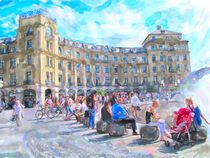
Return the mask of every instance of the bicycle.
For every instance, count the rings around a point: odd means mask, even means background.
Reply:
[[[43,119],[41,118],[45,115],[49,118],[51,119],[55,117],[54,113],[53,115],[51,108],[50,110],[49,107],[44,108],[46,107],[41,107],[40,109],[36,111],[35,116],[37,119]]]

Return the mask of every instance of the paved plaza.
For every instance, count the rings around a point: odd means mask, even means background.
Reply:
[[[180,157],[206,157],[210,157],[210,142],[208,139],[206,143],[197,145],[193,147],[183,147],[178,152],[170,148],[166,148],[163,143],[158,141],[154,142],[141,141],[139,136],[132,136],[131,131],[125,136],[115,138],[111,137],[107,134],[97,134],[95,129],[88,129],[81,124],[76,124],[76,121],[74,117],[69,121],[63,121],[61,117],[52,119],[52,120],[45,118],[41,120],[35,120],[33,109],[25,109],[25,117],[22,122],[24,124],[19,128],[16,127],[15,122],[11,122],[9,119],[12,113],[11,109],[5,112],[6,113],[0,115],[0,157],[30,157],[45,158],[51,157],[56,158],[73,157],[71,158],[98,157],[150,157],[148,158],[157,157],[166,157],[164,158],[173,157],[173,158]]]

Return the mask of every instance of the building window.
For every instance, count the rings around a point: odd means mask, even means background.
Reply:
[[[168,62],[172,62],[172,57],[170,56],[168,56]]]
[[[99,55],[97,54],[95,54],[95,59],[96,61],[99,60]]]
[[[104,55],[104,60],[107,61],[108,61],[108,56],[106,55]]]
[[[48,27],[46,29],[46,33],[48,37],[51,37],[52,36],[51,29],[52,28]]]
[[[145,64],[142,68],[143,72],[144,73],[148,72],[147,71]]]
[[[176,64],[176,69],[179,73],[180,71],[180,64]]]
[[[76,43],[76,47],[80,46],[78,45],[80,44]]]
[[[124,82],[127,86],[128,82],[128,78],[124,78]]]
[[[32,77],[31,76],[31,72],[26,72],[26,81],[31,81]]]
[[[109,67],[108,66],[104,66],[104,71],[105,73],[109,73]]]
[[[137,73],[137,67],[135,66],[133,66],[133,73]]]
[[[183,60],[186,61],[187,59],[187,58],[186,54],[183,54]]]
[[[123,67],[123,72],[126,73],[127,73],[127,67],[125,67],[127,66]]]
[[[49,72],[46,72],[46,81],[49,82]]]
[[[94,45],[93,50],[97,50],[97,47],[95,46]]]
[[[52,57],[50,57],[50,67],[53,67],[52,61]]]
[[[59,78],[58,79],[61,84],[62,81],[62,76],[63,75],[59,74]]]
[[[179,61],[179,55],[176,54],[175,57],[176,61]]]
[[[154,51],[155,50],[155,46],[153,45],[151,45],[151,50]]]
[[[0,75],[0,81],[3,81],[3,75]]]
[[[31,65],[31,55],[27,55],[26,59],[26,63],[27,65]]]
[[[99,73],[99,65],[95,65],[95,72],[98,73]]]
[[[26,36],[33,35],[33,31],[32,27],[29,27],[27,31]]]
[[[69,50],[67,51],[68,55],[71,55],[71,50]]]
[[[50,72],[50,81],[52,84],[53,80],[53,74],[54,73]]]
[[[187,71],[188,70],[187,65],[186,63],[184,66],[184,70]]]
[[[156,83],[158,82],[158,77],[157,76],[153,76],[153,82]]]
[[[152,61],[155,62],[156,60],[156,56],[154,55],[152,55]]]
[[[60,59],[58,62],[58,69],[61,70],[62,68],[62,61]]]
[[[170,84],[173,84],[174,83],[173,76],[170,76],[169,81]]]
[[[147,77],[143,77],[143,83],[146,83],[147,81]]]
[[[85,56],[86,59],[89,60],[90,60],[90,57],[88,53],[86,53]]]
[[[163,55],[160,55],[160,61],[163,61]]]
[[[10,68],[15,68],[16,66],[16,60],[17,59],[13,58],[11,59],[10,60]]]
[[[77,69],[77,72],[81,71],[80,70],[80,64],[78,64],[76,65]]]
[[[49,56],[46,56],[46,66],[49,66]]]
[[[115,84],[118,84],[118,78],[115,78]]]
[[[81,80],[79,76],[77,78],[77,85],[80,86],[81,86]]]
[[[106,52],[107,50],[106,46],[105,48],[104,46],[103,51]]]
[[[127,62],[127,57],[125,56],[123,56],[123,61],[126,62]]]
[[[178,46],[176,45],[174,45],[174,49],[175,51],[178,50]]]
[[[116,52],[116,48],[112,48],[112,51],[115,52]]]
[[[71,86],[71,76],[68,76],[68,86]]]
[[[5,49],[4,48],[0,48],[0,53],[3,54],[5,53]]]
[[[156,73],[157,69],[156,71],[156,66],[153,66],[153,72]]]
[[[58,51],[60,55],[62,52],[61,48],[59,46]]]
[[[186,46],[183,44],[182,46],[182,50],[186,50]]]
[[[69,62],[67,63],[68,67],[69,72],[71,69],[71,62]]]
[[[160,66],[161,72],[165,72],[165,67],[166,66],[162,65]]]
[[[134,77],[134,83],[137,83],[137,77]]]
[[[100,81],[99,77],[96,77],[96,86],[99,86],[100,82]]]
[[[86,84],[89,85],[90,85],[90,77],[86,77]]]
[[[113,59],[116,63],[118,60],[117,56],[114,56]]]
[[[170,51],[170,45],[167,45],[166,47],[167,51]]]
[[[16,74],[10,74],[10,85],[16,85]]]
[[[15,45],[12,49],[13,53],[16,53],[17,50]]]
[[[76,58],[80,58],[80,53],[78,51],[76,54]]]
[[[168,65],[168,70],[169,72],[173,72],[172,65]]]
[[[114,73],[118,73],[118,66],[114,66]]]
[[[163,50],[163,46],[161,45],[159,45],[159,50],[162,51]]]
[[[142,62],[145,63],[146,61],[146,57],[144,55],[142,58]]]
[[[167,37],[166,35],[165,39],[169,39],[168,35]]]
[[[88,65],[86,65],[86,72],[90,72],[90,66]]]
[[[52,43],[50,43],[50,50],[52,50]]]
[[[0,69],[3,69],[4,65],[4,61],[2,60],[0,60]]]
[[[109,77],[105,77],[105,84],[109,84],[110,82]]]
[[[156,39],[156,37],[154,36],[152,36],[152,39]]]
[[[32,48],[32,40],[30,39],[31,40],[27,40],[27,48]]]

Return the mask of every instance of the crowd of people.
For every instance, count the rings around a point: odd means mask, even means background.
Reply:
[[[156,111],[159,107],[158,97],[159,97],[157,93],[151,94],[147,93],[143,98],[143,94],[133,93],[128,94],[126,93],[110,93],[103,96],[98,96],[97,91],[93,91],[88,95],[86,97],[82,96],[78,96],[75,100],[69,96],[60,95],[59,98],[54,98],[50,95],[47,97],[44,103],[44,108],[55,110],[58,108],[63,109],[63,114],[62,119],[65,121],[70,120],[72,116],[76,116],[77,123],[80,123],[82,117],[89,117],[88,128],[95,129],[95,120],[96,114],[99,114],[102,120],[107,122],[108,124],[112,123],[127,124],[131,124],[133,133],[133,135],[138,135],[137,131],[137,126],[136,121],[138,117],[138,112],[143,106],[147,107],[145,118],[146,125],[151,126],[155,126],[159,127],[160,131],[160,140],[167,141],[167,137],[171,139],[171,135],[166,129],[166,123]],[[204,116],[200,108],[194,104],[192,98],[186,98],[185,102],[186,106],[185,108],[189,110],[194,113],[193,122],[195,126],[201,126],[202,122],[202,118],[209,126],[210,124]],[[16,120],[18,128],[21,124],[21,119],[24,118],[24,107],[19,100],[13,99],[13,116]],[[43,106],[40,101],[35,98],[33,103],[35,111],[36,110]],[[177,119],[177,112],[174,113],[174,121],[178,120]],[[128,108],[132,108],[132,115],[129,115]],[[145,99],[148,101],[145,103],[141,102]],[[126,104],[131,104],[131,107],[126,106]]]

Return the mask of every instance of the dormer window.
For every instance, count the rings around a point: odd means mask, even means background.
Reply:
[[[80,53],[78,51],[76,54],[77,59],[78,58],[80,58]]]
[[[168,35],[167,37],[166,35],[165,39],[169,39]]]
[[[58,51],[60,55],[62,52],[61,48],[59,46]]]
[[[175,51],[178,50],[178,46],[176,45],[174,45],[174,49]]]
[[[154,36],[152,36],[153,41],[155,39],[157,38]]]
[[[155,46],[153,45],[151,45],[151,50],[154,51],[155,50]]]

